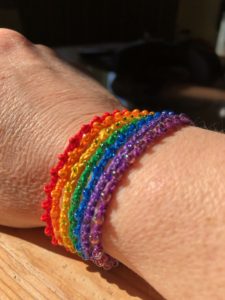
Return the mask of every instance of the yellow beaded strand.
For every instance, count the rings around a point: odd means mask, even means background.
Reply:
[[[59,219],[61,218],[64,223],[63,214],[60,210],[61,203],[60,202],[61,196],[64,188],[66,194],[68,192],[64,187],[70,176],[72,167],[79,159],[82,154],[86,150],[97,135],[100,130],[109,123],[109,125],[112,119],[112,116],[107,116],[104,121],[104,123],[94,122],[90,132],[82,136],[82,139],[79,146],[72,151],[68,154],[69,156],[68,161],[64,165],[58,172],[59,178],[54,188],[51,193],[52,199],[52,204],[50,214],[52,225],[54,232],[55,237],[57,240],[59,245],[63,244],[61,236],[60,231]],[[67,202],[65,200],[65,207],[67,206]]]
[[[70,207],[70,199],[73,191],[78,180],[80,175],[84,169],[87,162],[91,157],[101,143],[109,137],[113,131],[120,128],[131,121],[133,117],[142,116],[148,114],[147,110],[140,113],[140,111],[136,109],[131,112],[127,111],[123,114],[119,112],[109,119],[104,121],[98,124],[100,128],[103,126],[108,126],[110,127],[101,129],[98,135],[93,141],[90,145],[88,149],[82,154],[78,162],[75,163],[71,169],[70,178],[67,182],[64,189],[63,193],[62,204],[62,209],[61,209],[59,225],[62,244],[66,247],[66,249],[73,253],[76,252],[72,243],[69,238],[68,234],[69,226],[68,212]],[[102,124],[105,122],[107,124]]]

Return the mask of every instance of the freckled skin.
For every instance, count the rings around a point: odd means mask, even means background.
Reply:
[[[124,263],[157,289],[167,299],[219,299],[223,300],[225,293],[225,187],[224,183],[225,173],[225,135],[194,127],[187,127],[167,137],[147,151],[126,174],[114,195],[107,213],[106,220],[103,230],[103,244],[107,252]],[[57,154],[63,152],[68,138],[76,132],[82,124],[89,122],[93,115],[100,115],[106,111],[112,111],[117,108],[122,109],[118,101],[97,83],[85,75],[59,60],[51,50],[41,45],[34,45],[18,33],[7,29],[0,29],[0,208],[0,224],[15,227],[28,227],[43,226],[39,219],[42,212],[40,204],[44,196],[42,189],[44,183],[49,180],[49,168],[55,164]]]

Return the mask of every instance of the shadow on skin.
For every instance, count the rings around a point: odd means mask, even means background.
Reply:
[[[128,294],[134,297],[138,297],[144,300],[165,300],[158,292],[140,277],[135,273],[122,264],[117,268],[110,271],[105,271],[99,268],[88,262],[84,262],[88,271],[94,273],[100,273],[102,278],[103,278],[108,282],[117,285],[121,290],[125,290]],[[75,260],[81,261],[81,259],[77,256],[65,251],[64,247],[56,247],[51,244],[50,239],[45,236],[43,232],[43,228],[23,229],[12,228],[0,226],[0,233],[4,233],[24,240],[46,249],[53,252]],[[174,134],[177,130],[177,128],[174,132],[170,132],[162,138],[158,139],[157,143],[163,143],[165,138]],[[124,186],[129,186],[129,179],[125,175],[121,183]],[[131,168],[142,168],[141,162],[137,161]],[[110,209],[111,210],[117,209],[118,204],[115,200]],[[154,150],[154,144],[147,150],[151,155]],[[112,228],[112,235],[116,235],[115,230],[114,232]],[[108,226],[110,226],[110,220],[109,222]]]

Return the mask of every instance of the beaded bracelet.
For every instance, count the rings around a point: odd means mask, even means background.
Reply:
[[[78,133],[69,140],[69,143],[63,154],[58,156],[59,160],[58,164],[51,171],[51,182],[44,187],[46,198],[41,204],[45,211],[41,218],[46,223],[45,234],[50,236],[54,245],[62,245],[69,251],[77,254],[86,260],[90,260],[98,266],[107,270],[117,265],[117,261],[109,255],[105,253],[101,244],[101,234],[105,213],[113,193],[124,173],[146,149],[150,145],[170,132],[170,131],[186,125],[193,125],[192,121],[184,114],[176,115],[172,112],[153,113],[155,112],[141,111],[136,109],[131,112],[127,110],[120,111],[116,110],[112,114],[106,113],[101,117],[94,117],[90,124],[84,125]]]
[[[90,135],[94,135],[105,125],[102,125],[104,121],[108,122],[107,116],[108,117],[112,116],[108,113],[105,113],[102,117],[96,116],[93,119],[90,123],[83,126],[78,133],[69,139],[69,143],[63,154],[58,155],[59,160],[58,164],[50,171],[51,175],[51,179],[50,183],[46,184],[44,188],[47,198],[42,202],[42,206],[46,211],[41,218],[42,221],[46,222],[45,234],[52,237],[52,244],[57,245],[58,241],[55,236],[54,229],[55,221],[57,222],[59,215],[60,210],[59,205],[59,200],[61,195],[61,191],[64,186],[67,179],[67,175],[75,161],[79,158],[81,154],[88,142],[86,139],[86,135],[90,132]],[[116,115],[119,111],[115,109],[113,115]],[[68,160],[68,165],[66,168],[65,164]],[[122,112],[126,113],[126,109]],[[57,227],[57,223],[55,227]]]

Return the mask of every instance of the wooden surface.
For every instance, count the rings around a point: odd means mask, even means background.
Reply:
[[[123,300],[130,299],[163,300],[149,285],[134,273],[122,265],[111,271],[101,271],[97,268],[80,260],[76,256],[68,254],[63,248],[52,246],[49,241],[43,234],[43,229],[13,229],[5,228],[0,226],[0,300],[6,300],[22,299],[27,300],[32,299],[36,299],[40,300],[45,299],[67,299],[71,300],[75,299],[106,300]]]

